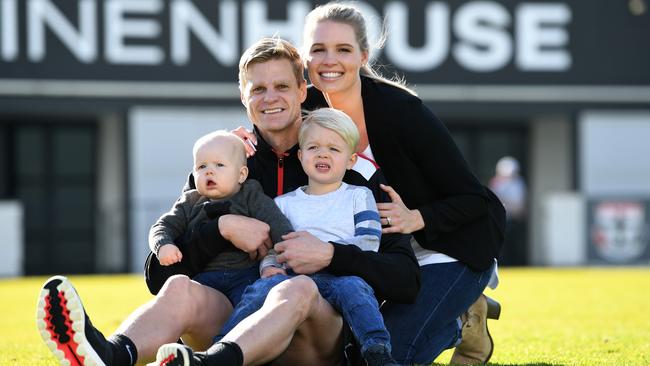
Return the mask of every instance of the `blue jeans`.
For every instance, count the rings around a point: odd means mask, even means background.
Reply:
[[[374,344],[384,344],[390,351],[390,336],[386,329],[372,288],[362,279],[356,276],[336,276],[326,273],[317,273],[310,276],[317,286],[322,297],[328,301],[343,317],[349,325],[355,337],[361,346],[361,353]],[[247,288],[239,303],[215,340],[219,340],[241,321],[262,307],[268,293],[274,286],[294,276],[291,275],[276,275],[271,277],[258,280],[252,285]]]
[[[246,288],[240,300],[234,308],[229,318],[223,326],[217,336],[215,336],[213,340],[215,343],[219,341],[241,321],[261,308],[267,296],[271,289],[280,283],[292,277],[291,276],[280,274],[278,274],[271,277],[261,278]]]
[[[400,364],[431,364],[437,356],[446,349],[454,347],[461,338],[461,325],[458,317],[468,309],[481,294],[489,281],[494,265],[485,271],[475,271],[460,262],[452,262],[426,265],[421,267],[421,289],[414,304],[402,304],[386,302],[381,308],[385,323],[393,340],[392,345],[394,359]]]
[[[223,293],[229,300],[234,307],[238,304],[246,288],[260,278],[259,275],[259,269],[256,264],[248,268],[238,269],[230,269],[214,271],[202,272],[195,276],[193,280]]]

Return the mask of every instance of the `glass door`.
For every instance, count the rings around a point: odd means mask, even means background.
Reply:
[[[10,124],[0,125],[0,130],[4,136],[6,157],[0,168],[4,176],[5,197],[21,201],[24,208],[24,261],[24,272],[29,275],[59,273],[91,273],[95,267],[95,247],[96,165],[96,127],[94,123],[66,123],[30,121],[14,121]]]
[[[481,123],[469,123],[457,122],[448,124],[450,132],[474,173],[484,185],[490,186],[490,181],[495,175],[495,168],[498,161],[506,155],[515,158],[519,165],[519,173],[523,179],[524,184],[528,182],[527,175],[529,169],[527,165],[528,148],[528,125],[522,121],[518,121],[508,124],[495,124],[490,121],[481,121]],[[510,215],[508,219],[505,242],[499,260],[499,265],[526,265],[528,256],[528,236],[527,231],[528,215],[524,214],[517,217]],[[529,207],[530,197],[523,196],[524,205]],[[513,191],[509,187],[508,191]]]

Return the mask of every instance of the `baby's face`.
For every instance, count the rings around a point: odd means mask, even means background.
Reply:
[[[236,155],[241,151],[235,146],[233,141],[226,138],[217,138],[203,145],[198,149],[194,158],[194,166],[193,173],[197,189],[200,194],[211,199],[227,198],[233,195],[239,191],[240,185],[246,178],[246,172],[243,168],[242,162]]]

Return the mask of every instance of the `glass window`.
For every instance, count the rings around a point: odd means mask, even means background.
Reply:
[[[19,178],[37,179],[45,173],[45,163],[44,161],[47,156],[45,153],[45,136],[44,132],[41,128],[33,127],[22,127],[17,130],[16,142],[15,146],[17,150],[15,165]],[[17,183],[20,185],[20,181]]]
[[[53,132],[53,165],[56,176],[67,176],[88,175],[92,173],[93,169],[93,151],[92,147],[93,139],[91,130],[74,128],[61,128]]]
[[[6,127],[0,124],[0,199],[8,198],[9,192],[9,180],[10,174],[8,170],[9,169],[8,164],[9,153],[8,138],[8,133]]]
[[[95,238],[95,192],[96,168],[94,164],[95,150],[95,125],[91,123],[81,123],[69,124],[52,122],[42,123],[29,121],[15,124],[13,128],[14,141],[11,156],[13,163],[10,174],[15,176],[13,189],[17,199],[21,200],[25,208],[25,273],[30,274],[40,274],[61,272],[72,273],[83,273],[92,272],[94,268]]]
[[[52,200],[53,208],[56,215],[52,219],[57,230],[85,229],[93,226],[93,192],[92,188],[85,185],[66,185],[57,187],[53,193]]]

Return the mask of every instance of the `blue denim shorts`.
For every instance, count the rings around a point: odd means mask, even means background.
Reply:
[[[252,267],[241,269],[230,269],[204,272],[200,273],[193,278],[193,280],[223,293],[229,300],[234,307],[238,304],[246,288],[260,278],[259,273],[259,269],[257,265],[250,266]]]

